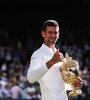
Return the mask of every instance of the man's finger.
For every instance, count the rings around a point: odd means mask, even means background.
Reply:
[[[82,78],[78,77],[77,76],[77,80],[81,82],[83,82]]]

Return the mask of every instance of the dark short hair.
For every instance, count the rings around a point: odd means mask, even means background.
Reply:
[[[59,25],[57,21],[55,20],[48,20],[44,22],[42,29],[42,31],[46,31],[47,26],[54,26],[59,27]]]

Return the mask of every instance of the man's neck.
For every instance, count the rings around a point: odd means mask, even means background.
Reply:
[[[52,44],[50,45],[43,43],[54,51],[53,52],[57,51],[54,49],[56,49],[55,44]]]
[[[51,49],[55,48],[55,44],[49,44],[43,43],[50,48],[53,48]]]

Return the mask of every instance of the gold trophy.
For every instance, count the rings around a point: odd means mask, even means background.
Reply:
[[[82,80],[79,74],[80,70],[79,68],[79,64],[76,60],[72,60],[71,56],[70,58],[67,52],[64,59],[63,58],[63,63],[61,67],[60,68],[61,74],[64,81],[68,84],[72,86],[72,85],[77,79],[77,77]],[[81,90],[74,87],[71,88],[73,89],[69,92],[69,96],[77,96],[83,93],[82,92]]]

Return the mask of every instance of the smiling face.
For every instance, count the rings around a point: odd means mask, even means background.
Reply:
[[[44,31],[42,31],[42,37],[44,38],[44,42],[47,46],[51,47],[49,46],[55,45],[55,42],[56,44],[58,37],[59,39],[59,28],[56,26],[47,26],[46,30]]]

